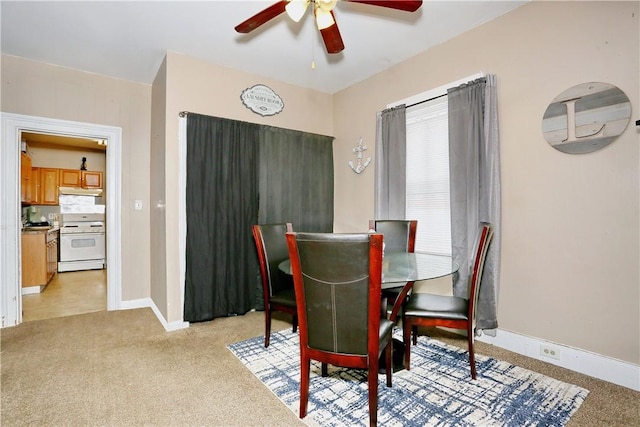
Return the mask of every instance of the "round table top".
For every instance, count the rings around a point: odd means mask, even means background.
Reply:
[[[407,282],[433,279],[449,275],[458,271],[459,266],[453,261],[451,256],[436,255],[420,253],[396,252],[386,252],[383,258],[382,289],[388,288],[401,287]],[[279,269],[287,274],[291,275],[290,260],[286,259],[279,264]]]

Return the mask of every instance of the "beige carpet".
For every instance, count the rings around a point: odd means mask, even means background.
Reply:
[[[29,322],[1,331],[1,404],[0,425],[8,426],[291,426],[304,424],[255,378],[225,346],[230,343],[263,334],[264,316],[261,312],[196,324],[185,330],[166,333],[149,308],[125,311],[92,313],[62,318]],[[640,418],[640,393],[528,358],[479,342],[477,352],[586,388],[591,391],[584,403],[570,421],[569,426],[638,426]],[[448,343],[465,347],[465,340],[444,332],[428,331]],[[290,328],[289,318],[274,319],[273,330]]]

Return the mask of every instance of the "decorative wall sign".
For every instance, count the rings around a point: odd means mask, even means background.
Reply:
[[[367,147],[363,145],[362,138],[360,136],[357,146],[353,148],[352,152],[356,153],[357,160],[354,166],[354,161],[349,161],[348,163],[351,168],[355,173],[359,174],[364,171],[371,161],[371,157],[368,157],[364,164],[362,160],[363,159],[362,155],[363,151],[367,150]]]
[[[264,116],[269,116],[277,114],[283,110],[284,106],[283,100],[270,88],[262,84],[258,84],[244,90],[241,94],[242,103],[248,108],[257,114]]]
[[[605,147],[615,140],[625,129],[630,121],[631,113],[631,105],[629,99],[623,91],[611,84],[598,82],[590,82],[575,86],[563,92],[555,98],[545,111],[542,122],[542,128],[545,139],[553,147],[560,151],[570,154],[580,154],[589,153]]]

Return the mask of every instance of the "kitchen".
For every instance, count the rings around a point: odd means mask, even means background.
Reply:
[[[21,263],[23,320],[28,321],[105,310],[107,290],[105,204],[106,141],[38,133],[21,132],[21,184],[22,250]]]

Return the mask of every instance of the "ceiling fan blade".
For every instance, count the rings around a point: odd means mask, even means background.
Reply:
[[[246,20],[235,27],[235,30],[240,33],[248,33],[283,13],[288,2],[285,0],[281,0]]]
[[[328,54],[333,54],[338,53],[344,50],[344,46],[343,41],[337,23],[325,29],[321,30],[320,31]],[[331,11],[333,17],[335,22],[335,17]]]
[[[370,5],[383,7],[401,10],[411,12],[413,12],[420,8],[423,2],[422,0],[346,0],[355,3],[361,3]]]

